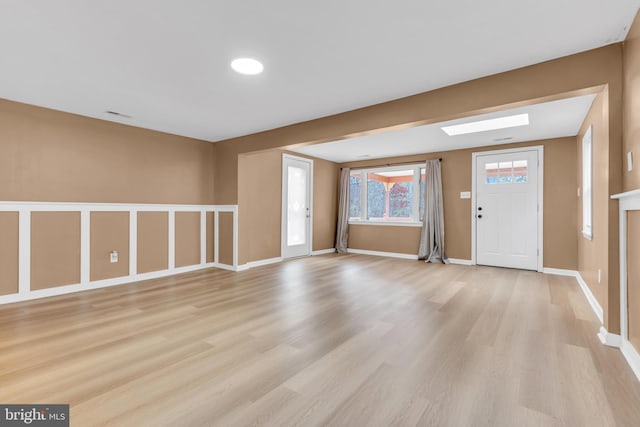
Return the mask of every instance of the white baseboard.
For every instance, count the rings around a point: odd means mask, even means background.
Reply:
[[[260,260],[247,262],[246,264],[240,265],[236,268],[232,270],[236,271],[245,271],[257,267],[264,266],[281,262],[284,260],[282,257],[275,257],[273,258]],[[312,251],[311,255],[314,256],[335,253],[335,248],[328,249],[320,250],[316,251]]]
[[[620,350],[630,366],[632,370],[640,382],[640,355],[630,342],[626,340],[622,340]]]
[[[322,250],[312,251],[311,255],[314,256],[329,254],[335,253],[337,249],[333,248],[329,248],[331,249],[326,249]]]
[[[601,324],[604,324],[604,315],[603,310],[601,306],[582,277],[578,271],[572,270],[561,269],[553,268],[544,268],[543,271],[544,274],[548,274],[564,276],[575,277],[582,291],[590,305],[592,309],[598,318]]]
[[[592,308],[599,320],[601,324],[604,324],[604,315],[603,310],[601,306],[593,294],[584,280],[578,272],[576,272],[576,278],[583,292]]]
[[[245,271],[254,268],[268,265],[278,263],[283,261],[283,257],[275,257],[273,258],[260,260],[247,262],[246,264],[240,265],[234,271]]]
[[[397,253],[375,251],[356,249],[348,248],[347,253],[366,255],[378,256],[396,258],[404,259],[417,260],[418,256],[417,255]]]
[[[216,267],[218,268],[230,271],[236,272],[243,271],[248,269],[247,264],[243,265],[240,265],[236,267],[229,265],[221,264]]]
[[[283,261],[283,257],[273,257],[275,258],[266,259],[255,261],[248,262],[247,264],[249,268],[253,268],[278,263]]]
[[[470,266],[474,265],[473,261],[472,260],[460,259],[452,258],[448,258],[449,263],[457,265],[463,265]]]
[[[599,340],[600,339],[601,343],[610,347],[621,348],[622,346],[622,339],[620,335],[609,333],[605,327],[601,325],[598,335]]]
[[[211,268],[217,268],[235,271],[234,267],[222,264],[211,263],[203,264],[164,270],[153,272],[102,280],[94,281],[84,284],[73,284],[26,292],[0,296],[0,305],[5,304],[27,301],[41,298],[57,296],[90,290],[98,289],[148,280],[165,277]]]
[[[561,269],[555,268],[550,268],[544,267],[542,272],[545,274],[558,275],[562,276],[577,277],[578,272],[574,270]]]

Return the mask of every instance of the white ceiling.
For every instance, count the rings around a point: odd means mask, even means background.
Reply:
[[[325,143],[306,146],[291,150],[304,154],[340,163],[354,161],[435,152],[477,147],[572,136],[576,136],[596,95],[586,95],[550,102],[537,104],[525,107],[516,108],[439,123]],[[529,125],[463,135],[448,136],[440,127],[476,121],[508,116],[529,113]]]
[[[198,0],[112,0],[103,2],[80,0],[0,0],[0,97],[146,128],[215,141],[333,114],[560,57],[623,40],[637,10],[640,0],[542,0],[522,2],[510,0],[395,0],[329,0],[310,2],[295,0],[246,1]],[[252,56],[264,62],[265,72],[255,78],[232,73],[229,61],[239,56]],[[129,120],[105,114],[106,109],[132,116]]]

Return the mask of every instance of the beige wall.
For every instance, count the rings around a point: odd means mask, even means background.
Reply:
[[[189,204],[210,204],[214,202],[213,181],[214,144],[206,142],[79,116],[0,99],[0,139],[2,146],[0,161],[0,200],[23,201],[154,203]]]
[[[0,201],[32,201],[122,203],[209,204],[214,203],[214,181],[215,147],[212,143],[80,116],[0,99]],[[37,214],[34,219],[32,252],[36,257],[32,259],[32,289],[36,289],[79,282],[78,261],[74,258],[78,243],[68,235],[60,235],[60,241],[55,241],[61,230],[44,230],[49,225],[55,227],[63,216]],[[128,275],[128,213],[92,213],[91,238],[91,281]],[[4,219],[0,224],[3,242],[0,246],[0,255],[6,251],[0,262],[0,291],[16,292],[15,282],[17,250],[12,243],[12,236]],[[199,259],[199,236],[195,236],[193,225],[185,225],[181,215],[176,215],[176,266],[194,264],[196,245]],[[163,249],[147,243],[146,236],[138,247],[139,272],[152,271],[166,268],[166,259],[160,260],[158,255]],[[142,230],[152,241],[166,235],[165,223],[142,220]],[[110,264],[108,253],[114,249],[119,251],[119,263]],[[212,230],[208,238],[210,250],[207,257],[213,259]],[[73,261],[66,267],[60,266],[64,258],[73,255]]]
[[[283,150],[269,150],[259,152],[243,154],[238,157],[239,230],[239,264],[267,259],[281,257],[282,163]],[[337,217],[338,164],[320,159],[311,158],[313,162],[313,241],[312,250],[333,249],[335,237],[335,229]],[[296,153],[291,154],[301,157],[310,158]]]
[[[312,249],[315,251],[334,248],[335,244],[336,227],[338,210],[339,175],[340,169],[338,164],[328,161],[320,159],[314,159],[313,208],[313,245]]]
[[[238,184],[234,181],[238,175],[238,155],[261,150],[302,145],[342,139],[346,137],[382,131],[387,129],[417,125],[496,110],[506,105],[523,105],[536,101],[556,99],[569,93],[576,94],[594,91],[594,87],[608,84],[611,101],[611,121],[615,123],[618,134],[613,140],[620,144],[622,73],[622,49],[620,43],[598,49],[499,74],[340,114],[251,135],[223,141],[216,144],[216,203],[235,203],[238,199]]]
[[[91,212],[91,219],[90,242],[90,281],[120,277],[129,275],[129,212]],[[110,253],[114,250],[118,251],[118,263],[110,263]]]
[[[182,267],[200,264],[200,212],[175,212],[175,267]]]
[[[12,212],[0,212],[0,295],[15,293],[18,291],[18,220],[18,213]]]
[[[502,145],[394,158],[347,163],[340,166],[349,167],[363,167],[410,162],[419,162],[432,158],[442,158],[442,171],[445,224],[445,251],[450,258],[471,260],[471,199],[460,199],[460,191],[472,191],[472,152],[540,145],[544,145],[544,207],[543,218],[544,258],[543,263],[545,267],[575,269],[577,264],[577,251],[575,234],[576,212],[573,208],[576,202],[575,176],[576,172],[576,144],[574,138],[562,138],[528,143]],[[411,227],[352,225],[349,229],[349,248],[409,254],[417,255],[421,228]]]
[[[420,227],[359,225],[350,225],[348,232],[348,247],[352,249],[369,250],[373,251],[399,253],[404,254],[417,255],[419,246],[420,232]]]
[[[60,286],[80,283],[80,214],[76,212],[33,212],[31,216],[31,290],[38,290]]]
[[[229,265],[233,265],[233,214],[230,212],[220,212],[219,215],[219,263]]]
[[[589,240],[582,236],[582,197],[578,198],[577,211],[578,221],[576,229],[578,244],[578,269],[581,275],[602,307],[606,307],[608,300],[608,279],[605,273],[608,269],[608,200],[608,133],[604,115],[604,99],[603,95],[598,95],[594,101],[576,140],[577,146],[577,186],[582,188],[582,140],[589,126],[592,126],[593,144],[593,191],[592,195],[593,205],[592,221],[593,239]],[[598,269],[602,270],[602,281],[598,284]]]
[[[281,234],[282,152],[276,150],[245,154],[239,157],[238,193],[239,217],[239,265],[247,263],[247,262],[280,257],[281,247]]]
[[[137,246],[138,250],[137,259],[137,274],[164,270],[168,268],[168,212],[139,212],[137,218]]]

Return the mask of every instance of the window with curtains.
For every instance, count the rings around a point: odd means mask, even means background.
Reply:
[[[424,166],[420,164],[391,167],[352,170],[350,174],[349,223],[371,223],[409,225],[420,225],[424,211]]]

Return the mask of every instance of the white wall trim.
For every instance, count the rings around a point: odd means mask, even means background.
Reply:
[[[604,324],[604,316],[603,310],[601,306],[584,280],[578,271],[572,270],[561,269],[553,268],[544,268],[543,273],[547,274],[564,276],[575,277],[582,291],[601,324]]]
[[[200,264],[206,264],[206,249],[207,249],[206,245],[207,237],[203,230],[206,231],[206,221],[207,211],[201,211],[200,216]],[[203,234],[205,235],[203,239]]]
[[[175,211],[169,211],[168,214],[168,262],[168,266],[169,270],[175,269]]]
[[[474,264],[475,263],[471,260],[461,259],[452,258],[448,258],[448,260],[450,264],[459,265],[473,266]]]
[[[327,249],[312,251],[311,255],[314,256],[329,254],[335,253],[337,249],[333,248],[328,248],[330,249]]]
[[[472,153],[472,178],[471,201],[471,216],[472,228],[471,245],[472,261],[474,265],[477,263],[476,244],[476,189],[477,157],[488,155],[495,155],[529,151],[537,151],[538,155],[538,201],[538,214],[537,212],[538,228],[537,243],[538,247],[537,272],[543,272],[543,253],[544,243],[543,245],[544,226],[543,215],[544,211],[543,207],[544,197],[544,146],[531,146],[525,147],[475,152]]]
[[[605,327],[601,326],[599,331],[597,335],[601,342],[604,345],[616,348],[621,348],[622,344],[622,340],[620,335],[609,333]]]
[[[132,204],[84,203],[50,202],[12,202],[0,201],[0,212],[17,212],[19,216],[18,229],[19,236],[18,253],[18,293],[0,296],[0,304],[22,301],[134,282],[159,277],[163,277],[213,267],[237,270],[238,244],[238,207],[234,205],[178,205]],[[80,283],[32,291],[30,285],[31,259],[31,212],[78,212],[80,216]],[[129,212],[129,275],[112,279],[96,281],[91,281],[91,212]],[[168,269],[157,272],[141,274],[137,273],[138,248],[137,237],[138,212],[168,212],[168,225],[166,231],[169,244],[167,256],[168,260]],[[175,268],[175,212],[191,212],[200,213],[200,263],[192,266]],[[231,212],[233,216],[233,265],[227,266],[220,264],[218,258],[219,240],[218,212]],[[214,212],[216,220],[214,241],[216,262],[206,263],[206,212]]]
[[[418,255],[407,254],[376,251],[357,249],[348,248],[347,253],[366,255],[378,256],[396,258],[405,259],[416,260],[418,259]]]
[[[31,211],[24,207],[19,209],[19,290],[19,294],[24,294],[30,291],[30,277],[31,269],[30,265],[31,249]]]
[[[572,270],[553,268],[545,267],[542,272],[545,274],[556,275],[573,277],[577,277],[578,272],[576,270]]]
[[[640,355],[630,342],[626,340],[622,340],[621,346],[620,348],[623,355],[627,361],[635,375],[640,381]]]
[[[278,263],[283,261],[283,257],[275,257],[273,258],[260,260],[248,262],[247,264],[249,268],[253,268]]]

